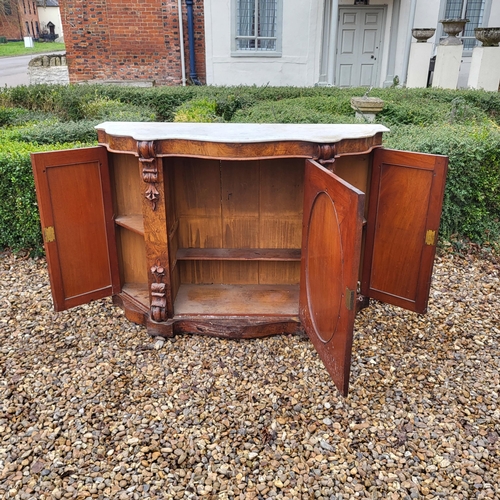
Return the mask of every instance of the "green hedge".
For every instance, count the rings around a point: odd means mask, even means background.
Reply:
[[[47,151],[57,149],[77,147],[81,144],[58,144],[42,146],[3,139],[0,143],[0,248],[9,248],[15,251],[28,250],[34,255],[41,255],[43,251],[43,243],[41,234],[40,223],[30,157],[30,152]]]
[[[10,134],[10,138],[19,142],[37,144],[37,145],[48,144],[46,145],[68,142],[97,143],[97,134],[95,127],[101,120],[81,120],[83,121],[55,122],[42,122],[34,125],[18,128]]]
[[[37,253],[42,251],[39,225],[29,156],[29,152],[69,147],[62,142],[96,143],[94,124],[105,120],[212,121],[298,123],[353,123],[354,112],[350,106],[350,97],[363,95],[365,89],[270,87],[181,87],[135,88],[85,85],[69,86],[39,85],[35,86],[3,88],[0,92],[0,246],[15,249],[28,248]],[[384,135],[385,146],[398,149],[448,155],[450,160],[441,228],[441,235],[447,238],[457,235],[481,243],[500,245],[500,94],[481,91],[449,91],[433,89],[373,89],[369,95],[381,97],[386,103],[383,112],[378,115],[378,121],[390,127],[392,132]]]
[[[385,135],[384,142],[387,147],[449,156],[449,167],[446,186],[441,225],[441,236],[448,239],[453,235],[464,236],[478,243],[500,244],[500,128],[483,125],[440,125],[423,128],[414,126],[395,127],[391,133]]]
[[[250,108],[260,102],[274,103],[291,99],[311,99],[312,106],[318,111],[330,113],[335,116],[346,114],[351,116],[350,97],[363,95],[367,90],[363,88],[340,89],[335,87],[202,87],[198,86],[141,88],[106,85],[35,85],[31,86],[7,87],[0,89],[0,105],[53,113],[65,120],[79,120],[87,118],[85,107],[89,102],[104,99],[146,108],[155,114],[158,121],[173,121],[177,110],[183,103],[195,99],[208,99],[216,102],[217,115],[229,122],[236,111]],[[386,109],[381,115],[383,119],[395,124],[428,124],[437,121],[459,121],[477,114],[491,119],[500,125],[500,93],[473,90],[451,91],[439,89],[407,89],[387,88],[371,90],[370,96],[381,97],[386,103]]]

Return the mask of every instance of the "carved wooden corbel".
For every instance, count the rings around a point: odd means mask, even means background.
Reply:
[[[137,141],[137,149],[142,168],[142,174],[143,180],[148,186],[144,194],[151,204],[153,211],[156,210],[157,202],[159,198],[159,193],[156,187],[156,183],[158,182],[158,173],[157,160],[155,150],[155,141]]]
[[[315,158],[321,165],[325,166],[330,165],[327,167],[333,171],[333,165],[332,165],[335,161],[335,144],[319,144],[318,147],[318,151],[317,158]]]
[[[151,268],[151,272],[156,280],[151,285],[151,317],[154,321],[159,322],[165,321],[167,316],[166,313],[166,286],[163,282],[163,278],[165,275],[165,270],[158,259],[156,265]]]

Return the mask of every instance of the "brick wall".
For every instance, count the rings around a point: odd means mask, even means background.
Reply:
[[[32,0],[10,0],[10,14],[6,15],[2,12],[3,15],[0,16],[0,36],[4,36],[9,40],[22,40],[23,37],[30,36],[38,39],[39,33],[37,25],[39,29],[38,9],[37,11],[36,3]]]
[[[154,80],[156,85],[175,85],[181,83],[181,70],[177,0],[93,0],[85,2],[78,0],[59,0],[67,53],[70,82],[78,82],[90,80],[121,80],[129,82],[135,80]],[[205,57],[203,7],[203,0],[195,0],[194,9],[195,53],[196,69],[200,81],[205,82]],[[186,5],[182,0],[185,45],[186,73],[189,77],[189,53]]]

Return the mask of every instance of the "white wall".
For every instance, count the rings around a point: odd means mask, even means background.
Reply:
[[[491,6],[491,10],[489,20],[485,25],[485,26],[492,27],[499,27],[500,25],[500,2],[497,0],[492,0]]]
[[[437,28],[439,20],[440,2],[436,0],[418,0],[416,6],[414,23],[413,27],[420,28]],[[431,41],[435,40],[432,37]]]
[[[283,0],[282,51],[281,57],[231,56],[233,26],[231,24],[233,3],[229,0],[205,0],[206,66],[207,84],[218,85],[266,85],[313,86],[319,82],[322,45],[324,4],[325,0]],[[396,41],[391,41],[395,45],[394,74],[398,76],[401,82],[405,81],[405,60],[409,51],[409,34],[411,29],[409,22],[411,0],[401,0]],[[438,28],[440,16],[442,0],[416,0],[415,16],[413,27],[426,28]],[[386,17],[385,21],[379,85],[383,86],[388,74],[390,38],[394,0],[370,0],[370,6],[386,6]],[[500,26],[500,0],[492,0],[489,20],[484,23],[488,26]],[[469,61],[465,60],[462,65],[460,82],[467,82]],[[353,0],[339,0],[339,6],[353,6]],[[329,64],[333,64],[334,54],[329,54]],[[436,43],[435,36],[428,43]]]
[[[59,36],[63,36],[63,32],[60,11],[59,7],[46,7],[38,6],[38,12],[40,24],[40,31],[45,28],[48,22],[52,22],[55,26],[55,33],[59,35]]]
[[[232,4],[230,0],[205,0],[206,65],[207,84],[220,85],[266,85],[313,86],[319,77],[319,69],[321,49],[323,6],[323,0],[312,0],[305,2],[301,0],[283,0],[282,51],[281,57],[231,56],[232,32]]]
[[[400,28],[398,32],[397,47],[401,49],[396,52],[395,74],[399,76],[400,83],[404,83],[406,79],[405,71],[407,71],[409,54],[411,43],[417,42],[411,35],[412,28],[433,28],[437,30],[438,26],[440,8],[440,4],[439,0],[416,0],[413,24],[409,24],[411,13],[411,0],[401,0],[400,23]],[[427,41],[433,45],[433,54],[435,54],[435,44],[436,34]]]

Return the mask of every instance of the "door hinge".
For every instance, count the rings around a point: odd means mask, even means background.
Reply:
[[[354,290],[350,290],[347,286],[346,288],[345,296],[346,308],[351,311],[352,309],[353,311],[354,305],[355,294]]]
[[[436,231],[432,230],[427,230],[425,240],[425,244],[427,245],[431,245],[431,246],[435,245],[436,235]]]
[[[45,227],[43,231],[44,235],[44,239],[46,243],[52,242],[55,241],[55,233],[53,225],[48,227]]]

